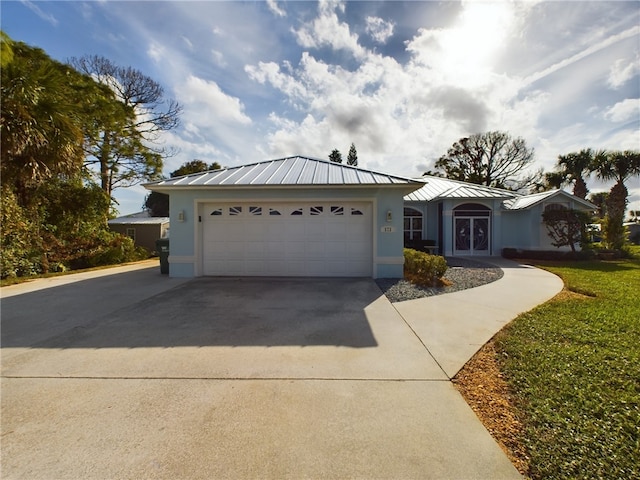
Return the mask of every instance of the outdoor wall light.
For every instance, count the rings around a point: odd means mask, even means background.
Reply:
[[[185,220],[185,214],[183,210],[182,210],[178,212],[177,219],[180,222],[184,222]]]
[[[388,210],[386,214],[386,221],[388,222],[392,222],[392,211],[390,210]]]

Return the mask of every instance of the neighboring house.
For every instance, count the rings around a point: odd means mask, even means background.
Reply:
[[[298,156],[199,173],[145,184],[146,188],[169,195],[172,228],[169,261],[172,277],[215,276],[364,276],[376,278],[403,277],[403,246],[412,242],[429,240],[435,250],[445,255],[501,255],[502,248],[539,249],[552,248],[542,220],[542,209],[566,207],[592,210],[596,207],[563,191],[524,196],[510,191],[428,176],[418,179],[395,176],[351,166]]]
[[[135,245],[144,247],[152,253],[157,249],[155,243],[157,239],[169,237],[169,217],[152,217],[145,211],[116,218],[108,221],[109,228],[113,231],[128,236],[134,240]]]
[[[635,244],[640,244],[640,223],[634,222],[629,222],[622,225],[628,229],[628,237],[631,242]]]
[[[405,196],[405,241],[409,244],[425,240],[437,246],[437,251],[445,256],[500,255],[503,248],[513,248],[525,250],[555,250],[542,219],[543,210],[551,208],[566,208],[590,211],[596,210],[595,205],[561,190],[556,190],[528,195],[522,195],[512,191],[478,185],[431,176],[423,176],[425,186]]]

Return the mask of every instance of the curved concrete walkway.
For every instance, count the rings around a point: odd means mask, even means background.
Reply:
[[[453,378],[472,356],[504,326],[521,313],[528,311],[552,298],[563,289],[563,283],[560,278],[546,271],[498,257],[473,258],[500,267],[505,274],[500,280],[475,288],[447,294],[395,303],[395,308],[419,337],[425,346],[449,378]]]

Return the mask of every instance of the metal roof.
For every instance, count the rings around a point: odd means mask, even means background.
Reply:
[[[169,217],[151,217],[149,213],[145,211],[123,216],[109,220],[108,219],[108,224],[134,224],[138,225],[147,224],[160,224],[169,223],[170,221]]]
[[[426,175],[420,178],[427,183],[419,189],[409,194],[404,197],[405,201],[432,201],[437,199],[454,198],[467,198],[471,199],[488,198],[508,199],[521,196],[518,193],[507,190],[468,183],[444,178]]]
[[[278,186],[412,186],[417,188],[424,183],[418,180],[381,173],[357,167],[331,162],[327,160],[314,159],[299,156],[285,158],[203,172],[149,183],[144,185],[148,189],[155,190],[196,187],[200,188],[207,187]]]
[[[553,190],[522,196],[517,198],[506,200],[502,205],[508,210],[520,210],[529,208],[541,202],[546,201],[558,196],[564,196],[580,204],[586,208],[584,209],[594,210],[598,207],[588,201],[575,196],[563,190]]]

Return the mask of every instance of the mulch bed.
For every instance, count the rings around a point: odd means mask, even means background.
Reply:
[[[501,373],[498,362],[496,349],[493,340],[483,346],[479,352],[468,362],[452,381],[455,387],[474,411],[485,427],[493,436],[519,472],[526,476],[529,469],[529,459],[522,440],[523,425],[518,418],[517,413],[510,390]]]

